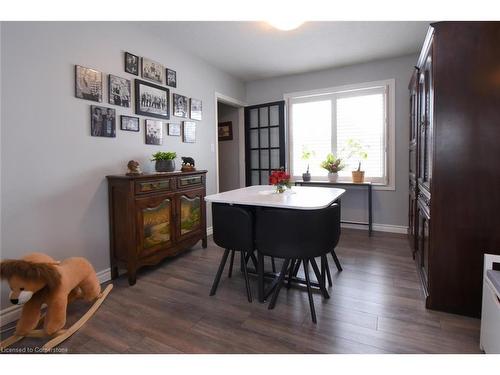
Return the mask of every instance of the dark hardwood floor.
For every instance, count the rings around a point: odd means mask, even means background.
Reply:
[[[256,278],[252,279],[254,303],[247,302],[243,277],[239,272],[237,259],[232,279],[228,279],[226,269],[215,297],[209,297],[209,290],[223,252],[210,239],[208,249],[202,249],[200,243],[187,253],[140,272],[135,286],[129,288],[125,275],[114,281],[115,288],[93,318],[76,334],[60,346],[70,353],[479,353],[479,320],[425,309],[417,274],[405,236],[375,232],[373,237],[368,238],[365,231],[343,229],[337,253],[344,268],[343,272],[337,273],[332,260],[330,264],[334,285],[330,290],[331,299],[323,301],[319,293],[314,295],[318,321],[317,326],[311,322],[306,291],[296,288],[282,290],[275,310],[267,310],[267,304],[257,303]],[[70,307],[69,316],[70,323],[78,318],[88,307],[84,302],[76,302]],[[37,339],[25,339],[17,347],[41,345]]]

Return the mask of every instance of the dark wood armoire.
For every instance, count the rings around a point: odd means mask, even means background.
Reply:
[[[426,295],[426,306],[432,309],[479,317],[481,306],[483,262],[483,253],[500,254],[500,22],[439,22],[431,25],[409,85],[410,95],[409,186],[409,240]]]

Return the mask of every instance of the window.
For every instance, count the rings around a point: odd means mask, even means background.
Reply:
[[[284,95],[288,102],[289,114],[288,128],[290,143],[290,169],[294,179],[300,179],[308,164],[313,180],[327,180],[327,171],[321,168],[320,164],[330,152],[345,160],[345,168],[339,172],[339,181],[351,181],[351,171],[357,169],[359,160],[365,173],[365,180],[389,189],[394,189],[394,80],[378,82]],[[347,159],[352,150],[352,143],[360,145],[367,155],[366,159],[361,159],[355,155]],[[309,154],[309,159],[304,159],[304,154]]]

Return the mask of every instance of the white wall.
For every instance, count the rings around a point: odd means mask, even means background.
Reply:
[[[160,150],[173,150],[180,156],[193,156],[199,169],[207,169],[207,193],[215,193],[215,145],[217,141],[215,127],[215,91],[242,101],[244,97],[244,84],[193,56],[187,54],[148,34],[132,23],[58,22],[4,23],[1,35],[2,99],[2,125],[1,154],[2,186],[2,258],[18,258],[31,251],[43,251],[59,259],[77,255],[88,257],[98,272],[109,267],[108,205],[106,175],[125,173],[128,160],[137,159],[146,171],[152,170],[153,165],[149,160],[151,153]],[[178,88],[170,90],[203,100],[203,121],[198,122],[196,144],[181,143],[180,137],[165,137],[163,146],[145,145],[143,116],[139,133],[121,131],[117,122],[117,138],[90,137],[90,105],[96,103],[74,98],[74,65],[78,64],[130,79],[136,78],[123,70],[124,51],[151,58],[177,71]],[[133,108],[121,108],[107,104],[107,87],[105,87],[102,105],[116,108],[117,117],[122,114],[133,114]],[[6,307],[6,285],[2,284],[2,308]],[[212,217],[208,214],[209,226]]]
[[[240,171],[239,160],[239,109],[220,102],[218,104],[218,123],[232,121],[233,140],[219,141],[219,191],[222,192],[240,188],[240,173],[245,173],[245,171]]]
[[[409,108],[407,87],[417,56],[413,55],[338,68],[250,82],[246,84],[246,100],[249,105],[282,100],[285,93],[332,87],[394,78],[396,83],[395,94],[395,113],[396,127],[395,131],[396,147],[396,191],[374,191],[373,198],[373,218],[375,223],[388,225],[407,226],[408,162],[408,128]],[[364,192],[352,190],[347,193],[342,201],[343,219],[353,221],[367,221],[367,198]]]

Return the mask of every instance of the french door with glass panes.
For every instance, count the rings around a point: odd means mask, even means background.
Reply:
[[[284,100],[270,103],[262,104],[251,106],[245,108],[245,132],[246,154],[246,186],[257,185],[267,185],[271,171],[285,166],[285,137],[284,130],[285,114],[284,116],[285,104]]]

